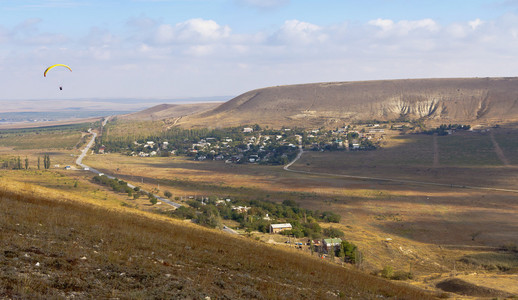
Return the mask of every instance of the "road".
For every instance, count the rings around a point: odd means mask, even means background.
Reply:
[[[298,141],[299,146],[298,144],[299,151],[296,157],[290,162],[286,165],[284,166],[284,170],[289,171],[293,171],[288,168],[293,164],[301,157],[303,152],[302,141],[302,137],[300,137],[299,136]]]
[[[83,158],[85,157],[87,153],[93,145],[97,136],[97,132],[92,132],[90,128],[88,131],[93,134],[91,139],[82,151],[80,156],[76,160],[76,164],[83,168],[85,170],[89,171],[98,175],[102,174],[107,177],[111,179],[115,179],[115,177],[110,175],[105,174],[95,169],[90,167],[87,165],[82,163]],[[153,193],[157,200],[177,208],[181,207],[181,204],[171,201],[165,198],[159,196]],[[135,188],[135,186],[129,183],[127,185],[131,188]],[[103,122],[103,126],[105,126],[107,121],[109,117]],[[144,192],[148,192],[147,191],[140,189]]]
[[[237,234],[235,235],[239,234],[239,233],[232,229],[226,226],[223,226],[223,227],[222,231],[232,234]]]

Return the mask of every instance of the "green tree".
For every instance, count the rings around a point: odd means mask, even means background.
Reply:
[[[38,155],[37,166],[38,170],[40,170],[40,158]]]
[[[164,194],[167,198],[171,198],[172,197],[172,193],[169,191],[165,191]]]
[[[154,195],[150,194],[149,195],[149,202],[153,205],[155,205],[157,203],[157,199]]]
[[[49,169],[50,167],[50,156],[47,154],[45,154],[43,160],[44,165],[44,169]]]
[[[27,156],[26,155],[25,162],[25,169],[28,169],[29,165],[29,161]]]
[[[339,250],[338,251],[337,256],[342,260],[344,260],[346,255],[345,252],[345,248],[344,250],[343,242],[340,246]]]
[[[323,235],[328,237],[335,238],[343,237],[344,235],[343,231],[342,231],[339,229],[331,227],[327,228],[326,227],[323,231]]]
[[[199,224],[210,227],[215,228],[221,228],[221,217],[217,208],[213,205],[205,205],[207,206],[203,206],[203,213],[199,215],[198,220]]]

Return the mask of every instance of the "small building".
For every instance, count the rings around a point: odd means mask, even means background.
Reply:
[[[252,133],[253,132],[253,128],[248,127],[244,127],[246,128],[243,128],[243,132],[246,133]]]
[[[98,151],[99,154],[104,154],[105,152],[106,147],[105,146],[101,146]]]
[[[329,253],[330,251],[334,251],[339,249],[341,246],[342,240],[339,238],[331,238],[327,239],[324,239],[323,242],[323,248],[325,252]]]
[[[232,210],[234,210],[240,213],[246,213],[250,208],[251,210],[251,207],[243,206],[232,206]]]
[[[284,223],[280,224],[271,224],[270,227],[270,233],[277,233],[286,230],[290,230],[292,229],[292,225],[289,223]]]

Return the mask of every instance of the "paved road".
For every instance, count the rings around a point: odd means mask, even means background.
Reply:
[[[83,158],[85,157],[87,153],[93,145],[97,136],[97,133],[93,132],[92,132],[90,128],[88,131],[93,134],[92,138],[86,146],[82,151],[80,156],[76,159],[76,164],[83,168],[85,170],[87,170],[94,173],[98,175],[101,174],[111,179],[115,179],[115,177],[110,175],[105,174],[97,170],[92,168],[87,165],[82,163]],[[181,204],[171,201],[165,198],[159,196],[155,194],[153,194],[157,199],[157,200],[177,208],[181,207]],[[135,186],[129,183],[127,185],[131,188],[135,188]],[[107,117],[103,123],[103,127],[105,125],[108,119]],[[144,192],[146,192],[147,191],[140,189]]]

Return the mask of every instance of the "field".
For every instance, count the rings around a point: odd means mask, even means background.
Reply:
[[[484,133],[459,133],[449,136],[409,135],[388,135],[383,149],[374,151],[306,152],[290,169],[301,172],[288,172],[277,166],[239,165],[213,161],[198,162],[182,157],[131,157],[118,154],[89,155],[83,163],[159,194],[170,191],[180,202],[192,196],[211,196],[282,201],[291,198],[307,209],[333,211],[343,216],[338,228],[345,232],[346,239],[358,245],[364,255],[363,271],[375,273],[389,265],[397,271],[413,272],[414,278],[411,283],[423,288],[436,290],[435,283],[458,274],[467,282],[489,286],[500,279],[507,284],[498,288],[511,293],[517,293],[512,287],[518,282],[515,274],[518,263],[518,257],[511,251],[500,251],[504,244],[509,249],[518,244],[517,193],[495,189],[518,190],[518,169],[516,165],[518,150],[518,131],[500,128]],[[90,174],[79,171],[55,170],[43,176],[40,171],[3,171],[2,176],[19,182],[42,187],[69,191],[78,195],[82,194],[97,204],[120,208],[136,208],[147,211],[159,209],[148,204],[143,200],[131,200],[126,196],[113,193],[92,183]],[[55,160],[62,164],[73,164],[77,150],[54,149]],[[20,150],[16,155],[36,154],[35,150]],[[274,239],[268,235],[253,235],[266,242]],[[0,158],[13,154],[9,149],[3,147]],[[76,180],[80,185],[72,187]]]

